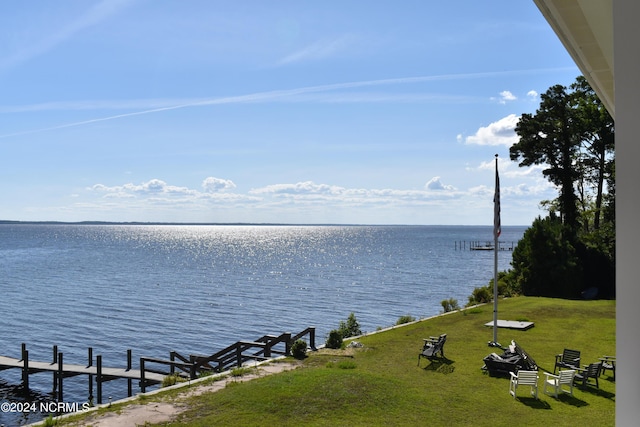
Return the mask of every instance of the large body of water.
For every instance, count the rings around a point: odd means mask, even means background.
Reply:
[[[86,363],[88,347],[93,347],[93,355],[102,354],[104,366],[125,367],[127,349],[133,350],[134,368],[140,356],[167,358],[172,349],[184,354],[211,354],[239,340],[252,340],[266,334],[296,333],[311,325],[317,327],[317,342],[323,343],[327,333],[354,312],[363,332],[393,325],[400,316],[427,317],[442,312],[441,300],[455,297],[462,307],[475,287],[485,286],[493,276],[494,252],[456,249],[456,242],[492,241],[492,227],[464,226],[263,226],[1,224],[0,229],[0,355],[20,357],[21,343],[26,343],[32,360],[50,360],[54,343],[64,355],[65,363]],[[87,395],[86,376],[65,380],[65,401],[86,401]],[[20,370],[0,371],[0,399],[12,399],[11,385],[20,384]],[[126,381],[119,380],[104,384],[104,396],[126,397]],[[51,392],[51,374],[32,374],[30,386],[43,392]],[[526,227],[503,227],[500,240],[510,245],[520,239]],[[499,270],[510,267],[511,251],[499,251]],[[4,414],[0,414],[0,422],[9,425]]]

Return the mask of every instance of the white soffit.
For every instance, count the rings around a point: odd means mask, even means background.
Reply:
[[[613,0],[533,0],[557,35],[609,112],[615,119],[614,73],[613,52]]]

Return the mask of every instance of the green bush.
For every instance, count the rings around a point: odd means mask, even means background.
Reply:
[[[346,338],[362,335],[362,332],[360,328],[359,324],[356,319],[355,315],[352,311],[349,316],[346,322],[342,320],[339,325],[338,331],[340,332],[342,339]]]
[[[452,298],[448,299],[450,300],[445,300],[441,301],[441,304],[445,313],[453,311],[459,310],[460,308],[456,299]]]
[[[325,347],[332,349],[338,349],[342,347],[343,343],[343,338],[339,330],[334,329],[330,331],[325,343]]]
[[[491,302],[493,299],[493,292],[488,287],[480,287],[474,289],[471,296],[469,296],[469,301],[468,306],[474,305],[478,304]]]
[[[172,375],[168,375],[163,378],[161,386],[164,387],[172,386],[180,382],[181,382],[185,381],[177,374],[170,374]]]
[[[307,342],[301,339],[297,339],[291,346],[291,354],[294,358],[299,359],[304,359],[306,355],[307,347]]]
[[[400,325],[403,324],[410,323],[416,320],[413,316],[407,315],[403,315],[397,320],[396,325]]]

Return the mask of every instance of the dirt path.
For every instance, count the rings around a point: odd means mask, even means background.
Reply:
[[[153,401],[155,397],[149,397],[149,403],[139,403],[133,402],[117,412],[112,412],[101,414],[93,413],[79,422],[62,425],[73,427],[135,427],[142,426],[146,423],[152,424],[166,422],[173,419],[186,408],[185,400],[189,397],[202,394],[215,392],[226,387],[229,382],[241,382],[297,368],[297,363],[279,362],[260,365],[244,376],[234,377],[228,375],[221,380],[206,384],[191,386],[170,402],[164,401]]]

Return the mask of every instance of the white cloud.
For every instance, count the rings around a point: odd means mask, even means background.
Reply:
[[[91,187],[90,190],[100,192],[106,193],[112,196],[121,197],[127,197],[139,195],[141,196],[158,195],[174,196],[185,195],[196,195],[197,191],[188,188],[169,185],[166,182],[159,179],[152,179],[148,181],[138,184],[129,183],[119,186],[106,186],[102,184],[97,184]]]
[[[533,101],[537,101],[538,99],[538,93],[534,90],[529,90],[531,91],[527,92],[527,96]]]
[[[425,184],[425,188],[428,190],[434,190],[438,191],[443,190],[449,191],[453,191],[457,190],[453,186],[449,185],[444,185],[440,180],[440,176],[435,176],[437,177],[434,177]]]
[[[520,118],[521,117],[514,114],[511,114],[485,127],[480,127],[475,135],[467,137],[465,141],[467,144],[471,144],[495,146],[501,145],[509,147],[518,141],[518,137],[515,132],[515,128]]]
[[[213,177],[207,177],[202,183],[202,187],[206,193],[212,193],[224,191],[232,189],[236,187],[236,186],[231,180],[227,180]]]
[[[501,104],[505,104],[508,102],[517,100],[517,97],[511,92],[506,90],[499,93],[499,97],[491,97],[490,99],[497,102]]]
[[[333,194],[340,194],[344,193],[345,189],[341,187],[327,185],[325,184],[316,184],[311,181],[304,182],[300,182],[293,184],[278,184],[270,185],[260,188],[251,190],[250,193],[255,194],[322,194],[326,195]]]
[[[499,103],[504,104],[509,101],[514,101],[518,98],[509,91],[501,91],[500,94]]]
[[[152,179],[138,184],[130,183],[112,186],[97,184],[78,196],[71,205],[59,208],[90,218],[116,218],[126,212],[129,220],[158,221],[231,222],[298,222],[301,214],[311,222],[360,222],[367,223],[384,222],[390,213],[403,213],[404,222],[428,223],[428,213],[435,210],[453,215],[463,212],[473,206],[487,212],[489,222],[493,194],[492,179],[488,178],[485,184],[461,190],[443,183],[437,175],[429,180],[422,189],[351,188],[309,181],[268,185],[242,193],[227,192],[236,185],[225,179],[209,177],[203,180],[203,190],[172,185],[160,179]],[[536,210],[538,200],[551,198],[557,192],[543,177],[518,176],[511,178],[505,174],[501,189],[505,207],[526,204]],[[487,175],[486,167],[481,165],[475,170]],[[220,188],[220,191],[210,192],[207,187]]]

